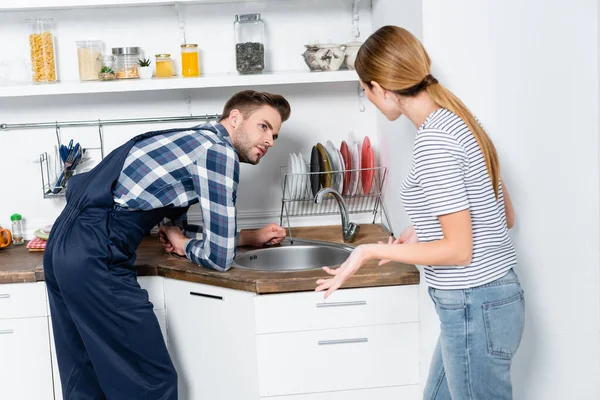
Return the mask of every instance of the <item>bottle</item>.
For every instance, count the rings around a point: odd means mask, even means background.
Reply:
[[[262,73],[265,66],[265,29],[263,21],[259,13],[254,14],[240,14],[235,16],[234,29],[236,48],[236,68],[240,74],[249,74]]]
[[[199,62],[199,50],[197,44],[181,44],[182,72],[182,77],[197,77],[200,75]]]
[[[14,245],[20,245],[24,243],[24,238],[22,220],[22,216],[19,214],[14,214],[10,217],[12,224],[12,237]]]

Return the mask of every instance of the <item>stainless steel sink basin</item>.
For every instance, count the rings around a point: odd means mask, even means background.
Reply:
[[[343,263],[348,257],[354,248],[347,245],[334,243],[299,239],[294,239],[293,246],[287,238],[280,245],[267,248],[252,250],[240,254],[234,259],[233,267],[252,270],[263,271],[292,271],[318,269],[324,266],[337,267]]]

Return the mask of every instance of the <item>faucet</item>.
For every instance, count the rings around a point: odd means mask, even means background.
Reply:
[[[355,239],[360,229],[359,225],[349,221],[349,216],[346,205],[340,193],[334,189],[330,188],[323,188],[316,194],[314,200],[316,204],[320,204],[326,194],[330,193],[334,196],[338,203],[340,210],[342,222],[342,228],[343,238],[344,242],[353,242]]]

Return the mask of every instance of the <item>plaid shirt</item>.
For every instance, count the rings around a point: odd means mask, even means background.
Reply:
[[[114,190],[114,201],[121,208],[133,210],[148,210],[167,206],[186,207],[200,201],[203,220],[202,226],[187,224],[187,212],[179,220],[173,221],[164,220],[161,224],[179,226],[189,240],[185,246],[185,252],[188,259],[194,263],[220,271],[227,271],[233,262],[237,240],[236,199],[239,176],[239,161],[237,152],[234,148],[227,130],[221,124],[197,126],[186,131],[168,132],[141,140],[131,149]]]

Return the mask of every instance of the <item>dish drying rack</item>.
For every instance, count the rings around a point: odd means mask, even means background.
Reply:
[[[373,223],[377,221],[377,216],[380,212],[382,221],[391,234],[393,232],[388,214],[383,201],[383,192],[388,171],[386,167],[362,168],[343,171],[336,170],[329,172],[288,173],[288,166],[280,166],[280,175],[283,194],[281,204],[280,223],[282,227],[285,217],[288,232],[291,238],[291,230],[290,217],[340,215],[340,210],[337,200],[330,194],[326,195],[320,204],[316,204],[314,198],[317,193],[312,193],[310,178],[314,175],[319,175],[319,181],[322,182],[321,178],[325,175],[331,175],[332,184],[331,188],[335,189],[336,175],[341,176],[342,181],[345,173],[358,173],[358,183],[356,192],[352,194],[340,194],[344,200],[349,215],[373,213]],[[368,171],[373,171],[372,183],[368,193],[364,192],[362,182],[362,174]],[[300,185],[300,190],[296,193],[296,185]],[[311,164],[307,164],[309,172]]]

